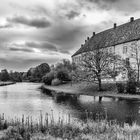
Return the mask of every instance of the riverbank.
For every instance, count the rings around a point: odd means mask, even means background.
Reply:
[[[117,93],[117,91],[116,84],[114,83],[103,83],[102,85],[103,91],[98,91],[98,85],[94,83],[92,84],[93,83],[80,82],[78,83],[72,83],[71,85],[71,83],[59,85],[60,86],[50,86],[43,84],[42,87],[47,89],[59,92],[71,93],[73,94],[88,95],[94,96],[95,94],[95,97],[97,93],[100,94],[107,93],[105,92],[113,93],[111,92],[116,93]]]
[[[140,95],[136,94],[137,95],[129,94],[119,94],[116,87],[116,83],[111,82],[109,83],[105,83],[105,81],[102,85],[103,91],[98,91],[98,85],[96,84],[94,84],[83,82],[79,83],[75,83],[71,84],[72,83],[60,85],[58,86],[54,86],[42,85],[42,88],[50,90],[56,92],[57,94],[62,93],[68,94],[81,95],[96,96],[103,97],[107,97],[123,99],[134,100],[140,100]]]
[[[0,117],[0,130],[1,128],[0,135],[0,139],[7,140],[11,139],[26,140],[57,140],[67,140],[111,140],[120,140],[124,139],[133,140],[139,140],[140,136],[140,126],[134,124],[131,126],[127,124],[124,123],[122,126],[116,123],[118,122],[114,121],[107,121],[106,119],[100,120],[98,117],[95,121],[89,119],[91,118],[87,118],[87,121],[83,122],[79,120],[71,121],[69,116],[66,123],[64,121],[65,119],[60,117],[58,118],[58,122],[54,122],[53,120],[53,116],[49,117],[49,113],[44,116],[40,115],[40,118],[36,119],[40,121],[33,122],[31,117],[26,117],[22,116],[22,119],[16,118],[17,119],[12,119],[12,121],[5,120],[3,117]]]
[[[15,84],[15,82],[9,82],[11,81],[5,82],[0,81],[0,86],[5,86]]]

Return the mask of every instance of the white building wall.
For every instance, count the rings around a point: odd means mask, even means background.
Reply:
[[[140,46],[140,40],[136,41],[134,41],[121,44],[118,44],[118,45],[105,48],[105,50],[111,53],[113,53],[117,55],[119,55],[124,59],[129,58],[129,60],[131,64],[133,67],[134,68],[136,69],[136,60],[134,54],[135,45],[136,45]],[[73,58],[72,56],[72,60],[75,64],[79,64],[82,58],[82,55],[81,54],[74,56]],[[140,50],[139,52],[139,57],[140,55]]]

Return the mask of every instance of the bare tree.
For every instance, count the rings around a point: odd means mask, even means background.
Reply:
[[[106,74],[114,76],[115,72],[115,68],[114,65],[119,61],[121,61],[121,58],[118,56],[112,53],[110,53],[104,49],[96,49],[96,50],[83,53],[81,57],[82,57],[79,67],[80,72],[80,76],[78,77],[82,78],[80,80],[91,82],[97,82],[98,84],[99,91],[103,90],[102,89],[102,79]]]

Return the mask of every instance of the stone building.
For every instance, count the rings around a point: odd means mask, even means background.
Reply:
[[[113,28],[106,30],[96,34],[94,31],[92,37],[87,37],[87,40],[85,40],[85,43],[81,45],[80,49],[77,50],[72,56],[72,61],[76,64],[78,64],[81,60],[81,54],[85,53],[89,51],[94,51],[97,47],[106,49],[109,52],[114,53],[119,55],[124,59],[129,59],[130,63],[131,64],[133,68],[137,69],[136,60],[136,47],[140,48],[140,19],[135,20],[133,19],[135,18],[131,17],[129,22],[118,26],[117,26],[116,22],[113,27]],[[138,51],[138,57],[140,57],[140,51]]]

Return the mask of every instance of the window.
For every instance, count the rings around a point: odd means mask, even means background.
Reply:
[[[126,54],[127,52],[127,46],[123,46],[123,54]]]
[[[110,53],[112,53],[112,47],[110,47]]]

